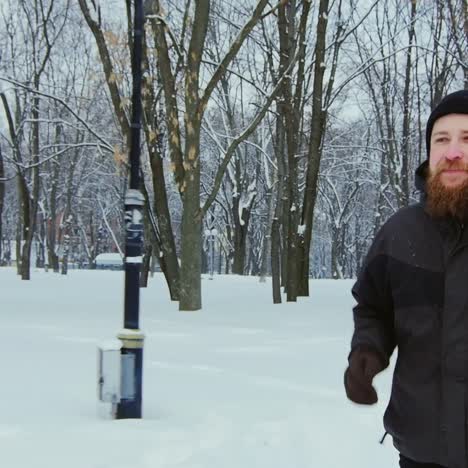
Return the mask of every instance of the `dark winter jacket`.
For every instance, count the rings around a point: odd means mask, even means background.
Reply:
[[[387,363],[396,347],[398,351],[390,401],[384,416],[385,428],[393,437],[395,447],[405,456],[416,461],[437,463],[450,468],[467,468],[468,429],[468,228],[455,219],[433,219],[425,211],[423,202],[400,210],[387,221],[376,237],[353,290],[357,304],[354,310],[355,331],[352,340],[352,350],[361,345],[370,346],[378,352]],[[426,163],[417,170],[417,184],[423,189]]]

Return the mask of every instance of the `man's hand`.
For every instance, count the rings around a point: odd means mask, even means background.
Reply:
[[[346,370],[344,376],[344,381],[347,397],[352,401],[359,404],[364,404],[368,405],[375,404],[378,400],[377,394],[375,389],[372,385],[373,378],[386,367],[381,356],[371,348],[357,347],[352,353],[349,359],[349,366]]]

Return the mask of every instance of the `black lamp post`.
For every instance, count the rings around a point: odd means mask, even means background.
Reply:
[[[125,216],[126,232],[125,255],[125,287],[124,310],[124,328],[118,336],[122,343],[121,352],[121,399],[117,406],[116,419],[137,418],[142,418],[142,369],[144,336],[139,327],[139,279],[142,260],[142,243],[143,231],[142,210],[144,199],[140,189],[140,142],[141,120],[141,79],[142,45],[144,21],[143,0],[134,0],[135,7],[134,14],[134,26],[132,68],[133,86],[132,103],[130,155],[130,172],[129,187],[125,199]]]

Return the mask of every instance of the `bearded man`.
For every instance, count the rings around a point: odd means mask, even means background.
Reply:
[[[357,304],[354,308],[354,331],[344,381],[347,397],[355,403],[369,405],[377,402],[377,394],[372,382],[374,377],[388,366],[390,357],[397,347],[398,351],[393,377],[391,396],[384,417],[384,426],[399,453],[401,468],[468,468],[468,160],[468,90],[462,90],[448,95],[433,109],[426,126],[426,143],[428,158],[416,171],[416,186],[423,194],[421,202],[400,210],[385,223],[374,240],[352,292]]]

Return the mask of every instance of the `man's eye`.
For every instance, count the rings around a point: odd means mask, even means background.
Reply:
[[[440,137],[436,138],[435,142],[438,143],[444,142],[448,141],[448,138],[444,137]]]

